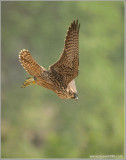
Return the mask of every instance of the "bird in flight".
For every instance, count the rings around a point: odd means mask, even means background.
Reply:
[[[78,70],[79,64],[79,31],[80,25],[76,19],[76,21],[74,20],[68,29],[66,37],[63,51],[59,59],[55,63],[50,66],[48,70],[38,64],[34,59],[29,52],[29,51],[24,49],[19,52],[19,60],[21,64],[28,73],[29,74],[33,76],[34,77],[27,78],[24,83],[23,82],[22,88],[24,88],[29,85],[34,84],[36,84],[51,90],[55,92],[60,98],[65,99],[78,99],[77,91],[74,78],[75,79],[78,75],[79,68]]]

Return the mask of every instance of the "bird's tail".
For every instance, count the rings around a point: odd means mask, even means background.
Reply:
[[[35,79],[32,77],[30,77],[26,79],[22,85],[21,88],[24,88],[29,85],[35,84]]]

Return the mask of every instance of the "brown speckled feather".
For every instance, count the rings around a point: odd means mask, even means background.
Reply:
[[[41,66],[35,61],[31,55],[28,50],[23,49],[23,50],[20,51],[19,56],[19,60],[21,63],[21,64],[27,72],[31,75],[36,77],[41,75],[42,74],[44,70],[47,70]]]
[[[64,79],[64,82],[67,86],[76,76],[77,78],[78,73],[79,59],[79,32],[80,24],[78,24],[78,20],[75,22],[74,20],[73,22],[69,28],[67,32],[63,53],[62,53],[60,58],[57,62],[50,66],[50,71],[53,72],[57,72],[59,74],[63,75]]]

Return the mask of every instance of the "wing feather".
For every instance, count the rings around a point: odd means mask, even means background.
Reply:
[[[78,20],[75,22],[74,20],[73,22],[69,28],[67,32],[66,38],[65,41],[64,49],[58,61],[49,67],[50,71],[58,74],[58,73],[63,76],[63,80],[67,86],[76,76],[77,78],[78,73],[79,59],[79,32],[80,24],[78,24]]]

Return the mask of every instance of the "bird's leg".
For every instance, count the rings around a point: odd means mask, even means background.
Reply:
[[[26,79],[22,85],[21,88],[24,88],[29,85],[34,84],[35,84],[35,78],[31,77],[30,77]]]

